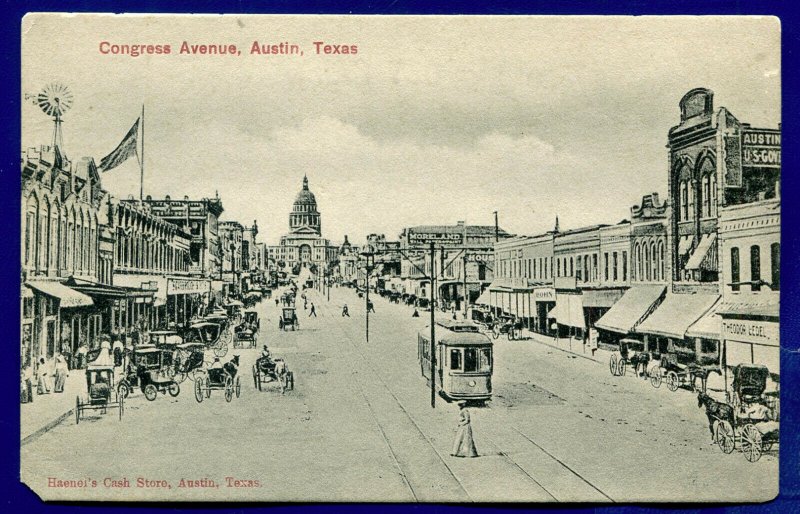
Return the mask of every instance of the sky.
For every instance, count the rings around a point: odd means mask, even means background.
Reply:
[[[221,219],[259,224],[260,240],[274,245],[288,230],[289,210],[306,174],[322,215],[323,235],[338,244],[346,233],[355,244],[372,232],[396,239],[403,227],[424,224],[492,224],[497,210],[501,227],[515,234],[534,234],[552,229],[556,215],[562,229],[623,220],[646,193],[667,194],[667,131],[679,122],[678,101],[693,87],[713,89],[715,108],[725,106],[741,121],[766,128],[780,124],[780,25],[776,19],[760,17],[536,17],[149,16],[29,15],[22,22],[22,92],[35,93],[54,81],[70,87],[75,104],[63,117],[63,151],[74,160],[87,155],[99,160],[114,149],[144,109],[144,195],[199,198],[220,195],[225,210]],[[50,143],[54,122],[36,106],[23,102],[21,148]],[[139,196],[139,167],[135,158],[102,175],[103,187],[116,197]],[[171,45],[171,55],[104,55],[99,50],[101,43]],[[236,45],[241,55],[179,55],[183,43]],[[304,55],[250,55],[252,42],[297,44]],[[356,55],[316,54],[314,42],[358,47]]]

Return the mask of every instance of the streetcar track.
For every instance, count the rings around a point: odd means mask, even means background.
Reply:
[[[474,500],[469,493],[461,481],[455,474],[432,442],[409,413],[406,408],[388,386],[385,382],[376,372],[373,364],[365,357],[348,332],[337,322],[337,327],[340,331],[350,343],[356,353],[367,366],[369,370],[380,382],[406,417],[436,455],[439,460],[462,491],[472,503]],[[366,398],[360,385],[359,384],[360,393]],[[373,420],[379,425],[373,411]],[[367,401],[371,411],[372,409],[371,404]],[[391,444],[387,441],[387,445],[391,448]],[[382,434],[386,437],[381,427]],[[396,461],[401,470],[400,464]],[[409,482],[409,488],[412,488]],[[403,471],[403,476],[406,476]]]
[[[373,375],[378,379],[404,413],[428,443],[454,478],[469,496],[460,480],[457,478],[445,461],[397,397],[391,390],[383,379],[376,371],[373,363],[362,352],[358,351],[359,356],[368,366]],[[583,476],[554,455],[535,442],[532,438],[522,432],[514,426],[508,425],[527,441],[544,453],[552,460],[575,476],[612,503],[617,503],[613,499]],[[561,501],[529,473],[497,444],[493,438],[484,434],[484,437],[489,440],[494,447],[498,449],[498,453],[511,464],[518,469],[555,501]],[[353,340],[344,330],[344,328],[337,324],[340,331],[346,334],[352,346],[356,347],[356,344]]]

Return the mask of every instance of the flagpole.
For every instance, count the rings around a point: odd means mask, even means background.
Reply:
[[[143,200],[143,186],[144,164],[144,103],[142,106],[141,122],[141,126],[142,152],[140,166],[140,202],[144,201]]]

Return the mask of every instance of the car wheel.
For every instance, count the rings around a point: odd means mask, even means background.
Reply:
[[[147,384],[144,389],[144,394],[147,400],[149,401],[153,401],[155,400],[157,396],[157,391],[158,393],[156,386],[152,384]]]
[[[178,396],[180,392],[180,388],[178,384],[179,383],[173,382],[170,386],[169,385],[168,392],[172,397],[176,397]]]

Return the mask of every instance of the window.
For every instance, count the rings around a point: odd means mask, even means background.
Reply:
[[[607,281],[609,280],[609,256],[608,252],[604,252],[604,280]]]
[[[705,339],[701,339],[701,353],[711,354],[715,354],[717,351],[717,343],[715,340]]]
[[[687,185],[684,180],[680,184],[680,220],[688,220],[688,208]]]
[[[23,318],[33,318],[34,314],[34,297],[27,297],[23,299]]]
[[[627,281],[628,270],[628,266],[627,251],[623,251],[622,254],[622,280],[623,282]]]
[[[704,175],[702,181],[702,214],[705,216],[710,216],[711,213],[710,208],[710,178],[708,175]]]
[[[645,268],[643,278],[648,281],[651,279],[651,275],[650,256],[649,247],[645,242],[644,249],[644,259],[643,263]]]
[[[492,364],[491,353],[491,349],[487,348],[481,349],[480,371],[487,372],[491,371]]]
[[[450,369],[460,371],[462,368],[462,357],[461,359],[462,354],[460,349],[451,349],[450,356]]]
[[[751,291],[761,291],[761,286],[760,282],[761,278],[760,253],[760,248],[757,244],[750,247],[750,268],[751,274],[750,278],[751,282]]]
[[[612,276],[613,281],[617,282],[619,278],[618,275],[618,268],[619,264],[618,259],[618,252],[613,252],[612,256],[613,258],[613,278]]]
[[[570,277],[574,276],[574,260],[571,256],[569,260],[569,275]]]
[[[780,291],[780,243],[774,243],[770,246],[771,266],[771,289],[774,291]]]
[[[687,219],[694,219],[695,215],[694,206],[695,195],[694,188],[692,181],[691,180],[687,182],[687,194],[688,210],[688,214]]]
[[[534,259],[533,262],[533,278],[537,279],[539,278],[538,274],[537,263],[537,259]]]
[[[474,372],[478,371],[478,348],[464,348],[464,372]]]
[[[598,270],[598,254],[593,254],[592,257],[592,280],[597,280]]]
[[[659,249],[659,276],[662,281],[666,280],[665,267],[665,246],[663,241],[659,241],[658,247]]]
[[[557,262],[557,276],[560,277],[561,275],[561,259],[558,259]]]
[[[584,281],[586,282],[590,281],[589,270],[589,256],[587,255],[588,256],[584,256],[583,265],[583,273]]]
[[[733,247],[730,252],[731,258],[731,279],[732,283],[731,288],[732,291],[736,292],[740,291],[740,263],[739,248]]]
[[[576,281],[581,281],[582,279],[582,256],[578,256],[577,258],[576,273]]]

